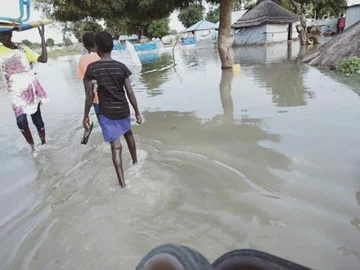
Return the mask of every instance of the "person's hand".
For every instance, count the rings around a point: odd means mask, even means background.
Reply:
[[[38,27],[39,34],[42,39],[45,37],[45,28],[43,24],[41,27]]]
[[[136,115],[136,122],[139,124],[141,124],[143,120],[140,114],[138,115]]]
[[[83,127],[86,129],[88,129],[90,125],[89,117],[87,116],[88,117],[84,117],[83,122]]]

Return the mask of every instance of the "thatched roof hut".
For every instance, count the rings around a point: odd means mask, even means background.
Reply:
[[[319,48],[311,53],[307,55],[303,58],[303,62],[311,65],[320,66],[327,66],[332,67],[338,65],[339,62],[344,59],[354,57],[360,57],[360,21],[353,25],[343,32],[339,34],[332,39],[324,45]]]
[[[237,22],[231,26],[236,29],[256,26],[264,24],[288,24],[296,22],[300,20],[299,16],[283,8],[270,0],[263,0],[261,3],[241,17]]]
[[[235,32],[234,39],[234,45],[246,45],[261,44],[291,40],[298,38],[298,35],[295,27],[295,23],[300,21],[300,17],[276,4],[270,0],[263,0],[254,8],[246,13],[236,22],[232,26]]]

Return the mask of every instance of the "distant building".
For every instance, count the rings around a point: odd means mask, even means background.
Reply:
[[[241,10],[237,11],[231,12],[231,25],[232,25],[238,21],[238,20],[242,18],[242,16],[249,10]],[[230,43],[233,44],[234,44],[234,35],[235,33],[233,28],[231,28],[230,39]],[[217,31],[218,29],[220,24],[220,20],[217,24]]]
[[[119,40],[120,43],[123,44],[124,44],[126,40],[127,41],[133,44],[139,43],[140,39],[139,41],[139,36],[135,34],[132,35],[120,35]]]
[[[202,20],[191,26],[184,31],[189,36],[195,37],[197,43],[202,42],[211,42],[215,41],[217,36],[216,31],[217,25],[214,23],[204,20]]]
[[[345,22],[345,29],[349,28],[351,26],[360,21],[360,4],[358,4],[356,5],[348,6],[347,8]]]
[[[298,34],[296,29],[296,25],[299,24],[300,17],[276,4],[270,0],[263,0],[261,3],[251,10],[247,12],[236,22],[232,26],[235,32],[234,41],[234,45],[245,45],[262,44],[292,40],[298,38]]]

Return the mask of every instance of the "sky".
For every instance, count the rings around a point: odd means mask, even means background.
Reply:
[[[0,17],[19,17],[18,4],[18,0],[0,0],[0,6],[1,8],[0,13]],[[19,42],[25,39],[31,40],[29,41],[34,42],[39,42],[39,35],[37,29],[28,30],[23,32],[18,32],[14,33],[14,41]],[[45,34],[47,38],[53,38],[56,43],[62,43],[62,38],[61,27],[55,23],[56,24],[46,26]],[[178,32],[184,30],[185,28],[177,18],[179,12],[175,11],[170,16],[170,30],[176,29]],[[45,19],[40,11],[32,9],[30,19],[30,21],[35,21]],[[360,4],[360,0],[348,0],[348,5]],[[206,4],[206,11],[210,7]],[[11,1],[13,4],[8,3]]]

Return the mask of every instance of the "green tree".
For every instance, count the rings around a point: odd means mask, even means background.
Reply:
[[[199,21],[203,19],[203,15],[204,7],[201,3],[194,3],[185,8],[182,8],[178,16],[179,21],[187,28],[191,26]]]
[[[50,38],[49,37],[46,41],[46,45],[49,47],[53,47],[55,44],[55,43],[54,39]]]
[[[30,41],[26,39],[24,40],[22,40],[22,44],[23,44],[28,47],[31,48],[33,48],[33,43]]]
[[[84,21],[77,21],[73,23],[71,23],[68,30],[74,35],[79,42],[81,42],[83,37],[84,33],[88,32],[92,32],[97,33],[103,30],[102,26],[97,22],[94,20],[86,20]]]
[[[64,46],[68,47],[66,46],[72,46],[73,44],[72,40],[69,38],[64,38],[63,40]]]
[[[45,14],[62,22],[71,21],[73,22],[83,20],[88,18],[109,20],[117,18],[126,18],[137,21],[150,21],[156,19],[161,19],[169,16],[170,13],[176,9],[185,7],[194,2],[199,2],[199,0],[130,0],[107,0],[97,1],[91,0],[83,1],[67,0],[69,1],[59,0],[33,0],[36,8],[40,7]]]
[[[106,26],[105,31],[109,32],[115,39],[118,39],[120,35],[131,34],[128,30],[129,30],[129,26],[128,28],[129,23],[128,20],[124,19],[116,18],[115,19],[109,20],[106,21]]]
[[[147,29],[149,39],[150,38],[161,38],[169,34],[170,29],[169,26],[169,19],[167,18],[165,19],[157,20],[153,20],[148,27],[148,31]]]
[[[194,15],[188,12],[189,18],[182,16],[183,22],[185,26],[189,26],[203,18],[203,8],[200,0],[130,0],[107,0],[97,1],[91,0],[87,1],[41,0],[35,0],[35,7],[41,7],[44,13],[59,21],[66,22],[68,21],[73,22],[90,18],[94,20],[102,19],[106,20],[112,20],[116,18],[122,18],[130,20],[134,26],[139,27],[143,21],[149,24],[152,20],[161,19],[169,16],[171,12],[177,9],[184,11],[186,7],[190,7],[197,3],[199,11],[196,19]],[[229,41],[231,20],[231,12],[233,0],[206,0],[220,5],[220,11],[219,48],[219,52],[223,68],[231,68],[233,61],[231,55],[230,45]],[[144,32],[148,28],[137,29]]]
[[[174,29],[170,31],[170,34],[173,35],[177,35],[178,33],[178,31]]]
[[[215,23],[219,22],[220,18],[220,11],[219,7],[214,8],[210,9],[208,13],[206,15],[206,20],[211,22]]]
[[[237,11],[242,9],[242,5],[244,1],[246,5],[246,2],[253,1],[251,0],[233,0],[232,5],[232,11]]]
[[[149,22],[169,16],[170,13],[176,9],[184,10],[184,8],[188,7],[195,3],[199,3],[202,1],[192,0],[120,0],[108,0],[96,1],[92,0],[82,1],[68,0],[70,1],[58,0],[35,0],[35,7],[41,7],[46,14],[59,21],[65,22],[69,21],[73,22],[91,18],[95,20],[99,19],[110,20],[117,18],[122,18],[130,20],[136,28],[143,22]],[[218,44],[221,61],[223,68],[231,68],[233,63],[231,53],[229,41],[231,20],[231,11],[236,0],[205,0],[214,4],[220,4],[220,15],[219,40]],[[346,0],[274,0],[281,1],[283,6],[293,10],[295,8],[288,6],[289,2],[296,2],[300,4],[308,4],[313,3],[314,9],[319,17],[326,15],[328,11],[332,15],[337,16],[339,12],[343,12],[342,6],[346,6]],[[192,24],[184,23],[189,26]],[[139,29],[139,32],[145,30]]]
[[[41,44],[36,42],[34,43],[33,43],[32,47],[33,49],[37,49],[41,48]]]
[[[254,0],[244,0],[244,9],[249,10],[255,7],[256,5],[256,1]]]
[[[315,12],[318,18],[322,18],[324,16],[339,16],[340,14],[345,12],[344,7],[348,6],[346,0],[272,0],[276,3],[280,5],[285,8],[294,12],[296,11],[295,4],[299,4],[301,6],[305,6],[308,12],[307,16],[311,18]],[[260,1],[256,2],[259,3]]]

